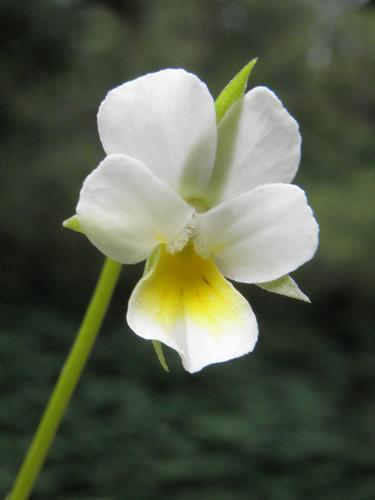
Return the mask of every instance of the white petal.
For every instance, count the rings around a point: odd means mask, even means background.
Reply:
[[[171,241],[191,218],[193,213],[192,208],[153,174],[139,161],[124,155],[112,155],[105,158],[103,162],[88,176],[84,182],[77,207],[77,216],[83,231],[89,239],[102,253],[111,258],[122,263],[131,264],[144,260],[160,242],[166,243]]]
[[[218,150],[212,179],[209,188],[213,201],[211,205],[227,199],[231,199],[251,190],[260,185],[271,183],[288,183],[292,181],[297,171],[299,163],[301,139],[296,121],[291,117],[275,94],[265,87],[257,87],[247,93],[243,99],[233,104],[220,123],[219,128]]]
[[[110,91],[100,107],[98,115],[98,124],[101,141],[107,154],[122,153],[143,161],[153,173],[185,198],[201,196],[205,192],[211,174],[216,148],[216,120],[213,100],[205,84],[194,75],[180,69],[168,69],[143,76],[120,86]]]
[[[197,256],[190,246],[179,254],[171,255],[161,248],[160,254],[154,266],[145,277],[141,279],[130,298],[127,317],[129,325],[135,333],[146,339],[159,340],[179,352],[186,371],[195,372],[210,364],[229,360],[252,351],[256,343],[258,331],[255,316],[249,304],[220,273],[212,260],[204,260]]]
[[[318,243],[318,226],[308,205],[303,191],[296,186],[285,184],[270,184],[265,186],[261,186],[238,198],[221,204],[206,213],[197,215],[198,228],[202,236],[206,238],[210,250],[216,257],[216,262],[225,276],[237,281],[251,283],[260,283],[274,280],[294,270],[313,257]]]

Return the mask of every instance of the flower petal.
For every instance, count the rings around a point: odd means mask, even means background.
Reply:
[[[83,231],[92,243],[105,255],[121,263],[131,264],[144,260],[160,242],[166,243],[172,240],[192,217],[193,209],[151,172],[139,161],[124,155],[110,155],[88,176],[84,182],[77,207],[77,216]]]
[[[237,281],[251,283],[260,283],[274,280],[294,270],[313,257],[318,243],[318,226],[308,205],[304,192],[296,186],[285,184],[269,184],[255,189],[233,200],[225,202],[203,214],[197,214],[197,222],[201,237],[206,238],[209,249],[215,255],[217,264],[225,276]]]
[[[192,373],[198,371],[207,365],[232,359],[252,351],[256,342],[258,330],[255,316],[249,304],[220,273],[213,261],[200,258],[189,245],[183,252],[172,255],[167,253],[165,248],[161,247],[159,256],[155,264],[146,276],[140,280],[130,299],[127,316],[129,325],[135,333],[146,339],[157,339],[174,349],[180,354],[185,369]]]
[[[211,199],[211,206],[223,200],[231,199],[251,190],[260,185],[271,183],[288,183],[292,181],[297,171],[299,163],[301,139],[296,121],[291,117],[275,94],[265,87],[257,87],[248,92],[243,99],[233,104],[219,124],[218,148],[215,165],[209,188]]]
[[[168,69],[146,75],[124,84],[110,91],[100,107],[98,115],[98,124],[101,141],[107,154],[122,153],[143,161],[153,173],[185,198],[201,196],[206,191],[215,157],[217,133],[214,102],[205,84],[192,74],[180,69]]]

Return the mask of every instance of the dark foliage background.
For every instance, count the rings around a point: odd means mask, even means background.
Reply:
[[[264,84],[275,90],[300,123],[304,141],[302,167],[296,181],[305,188],[321,226],[321,244],[317,257],[294,276],[313,301],[311,307],[250,287],[241,287],[257,313],[261,334],[255,354],[226,364],[209,367],[194,377],[184,373],[174,352],[167,353],[172,372],[168,375],[161,370],[150,346],[127,330],[124,319],[126,301],[142,270],[138,266],[125,268],[107,320],[32,498],[36,500],[122,499],[211,500],[370,500],[375,498],[375,365],[374,361],[375,125],[375,2],[347,0],[202,0],[180,1],[0,0],[0,154],[1,291],[0,296],[0,497],[9,489],[73,338],[99,272],[102,257],[84,238],[61,228],[61,222],[73,213],[82,181],[103,156],[96,129],[96,107],[110,87],[161,67],[185,67],[205,79],[215,95],[241,66],[254,56],[260,56],[250,84]]]

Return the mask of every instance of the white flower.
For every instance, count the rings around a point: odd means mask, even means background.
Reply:
[[[206,86],[194,75],[179,69],[167,69],[124,84],[110,91],[100,107],[98,115],[99,134],[107,157],[84,181],[77,207],[77,216],[82,230],[93,244],[105,255],[124,264],[134,264],[152,256],[148,270],[134,290],[129,303],[127,319],[132,330],[141,337],[161,341],[178,352],[186,369],[193,373],[207,365],[241,356],[253,350],[258,334],[256,318],[249,304],[223,276],[239,282],[262,284],[282,277],[312,258],[317,248],[318,228],[302,190],[291,183],[298,169],[301,140],[297,124],[270,90],[263,87],[254,88],[232,105],[217,127],[214,102]]]

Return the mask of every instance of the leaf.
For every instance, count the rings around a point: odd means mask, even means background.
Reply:
[[[273,281],[262,283],[257,283],[256,285],[267,291],[285,296],[310,303],[311,303],[310,299],[301,291],[296,283],[289,275],[286,275]]]
[[[246,89],[247,83],[251,72],[257,61],[257,58],[254,58],[236,74],[234,78],[229,82],[219,95],[215,102],[215,107],[216,111],[217,123],[221,120],[226,112],[233,103],[242,97]]]
[[[153,340],[152,343],[157,356],[162,367],[166,372],[169,372],[169,369],[166,360],[164,356],[162,345],[160,341]]]
[[[76,215],[73,216],[63,222],[63,227],[67,228],[80,233],[83,233],[83,231],[81,227],[78,219]]]

